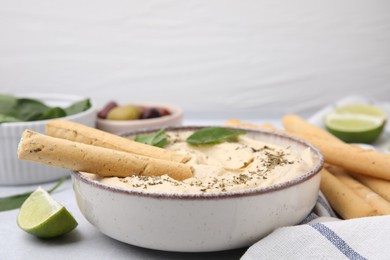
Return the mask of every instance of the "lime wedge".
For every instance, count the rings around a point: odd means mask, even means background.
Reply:
[[[328,131],[340,139],[348,143],[371,143],[378,139],[382,132],[386,123],[387,117],[386,113],[379,108],[371,105],[363,104],[352,104],[350,105],[341,106],[336,108],[325,116],[325,126]]]
[[[23,230],[33,235],[40,237],[56,237],[72,231],[78,224],[71,214],[67,210],[67,209],[52,198],[49,193],[40,187],[38,187],[26,200],[21,207],[17,219],[18,226]]]

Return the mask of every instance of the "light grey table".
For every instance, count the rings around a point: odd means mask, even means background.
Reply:
[[[190,259],[200,259],[204,260],[211,259],[239,259],[245,252],[245,248],[241,249],[217,252],[201,253],[181,253],[160,251],[142,248],[123,243],[113,239],[101,233],[85,219],[79,210],[75,199],[72,187],[71,180],[67,179],[52,195],[55,199],[66,207],[73,215],[79,224],[77,228],[70,233],[58,238],[52,239],[40,239],[30,235],[19,229],[16,223],[16,220],[19,210],[15,210],[0,212],[0,259],[4,260],[23,259],[93,259]],[[27,191],[31,191],[36,189],[39,185],[31,185],[27,186],[0,186],[0,197],[21,193]],[[46,189],[50,189],[56,182],[51,183],[47,183],[40,185]]]

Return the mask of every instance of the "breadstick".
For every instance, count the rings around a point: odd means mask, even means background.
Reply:
[[[184,164],[159,159],[151,158],[101,147],[80,143],[58,138],[43,135],[29,130],[25,130],[20,141],[18,149],[18,155],[19,159],[33,161],[45,164],[68,169],[75,171],[82,171],[96,174],[105,177],[125,177],[133,175],[158,176],[166,174],[171,177],[177,180],[182,180],[193,176],[193,170],[191,166]]]
[[[63,120],[51,120],[46,125],[46,134],[50,136],[69,140],[86,144],[108,148],[120,151],[132,153],[149,157],[181,163],[187,162],[190,158],[172,151],[167,150],[157,147],[137,142],[129,139],[80,124],[74,122]]]
[[[252,128],[264,130],[276,130],[276,128],[270,124],[266,124],[260,125],[249,123],[241,122],[240,120],[236,119],[231,119],[225,122],[226,127],[227,126],[241,127],[248,128]]]
[[[304,134],[307,134],[319,137],[328,140],[338,142],[343,142],[343,141],[326,131],[313,125],[306,121],[302,118],[296,115],[290,114],[289,115],[285,115],[282,119],[283,126],[289,131],[296,132],[300,132]]]
[[[372,177],[366,176],[360,174],[356,174],[352,173],[354,177],[380,195],[388,201],[390,202],[390,181],[385,180]]]
[[[390,180],[390,155],[372,150],[368,150],[355,146],[340,142],[336,142],[325,139],[319,138],[315,136],[298,132],[287,131],[287,133],[307,141],[317,147],[321,151],[324,156],[325,162],[341,167],[351,172],[358,173],[374,177]]]
[[[390,202],[389,202],[379,195],[349,175],[344,169],[328,165],[327,164],[326,169],[334,175],[338,179],[352,190],[359,196],[363,199],[375,209],[377,210],[378,214],[382,215],[386,215],[390,214]]]
[[[377,211],[370,205],[356,194],[353,191],[325,169],[323,168],[321,171],[321,179],[320,188],[323,193],[332,207],[343,219],[347,219],[363,217],[372,216],[377,215]]]

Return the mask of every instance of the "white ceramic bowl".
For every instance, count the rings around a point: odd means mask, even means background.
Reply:
[[[144,103],[140,104],[134,104],[147,107],[155,107],[164,108],[170,112],[171,114],[156,118],[133,120],[112,120],[97,118],[96,123],[96,127],[101,130],[115,134],[122,133],[126,132],[130,130],[141,129],[156,128],[160,128],[170,126],[180,126],[182,122],[183,112],[181,108],[175,105],[158,103]]]
[[[289,147],[300,152],[310,146],[315,162],[315,167],[300,177],[283,183],[264,188],[222,193],[207,193],[195,195],[187,194],[175,194],[153,193],[146,191],[136,191],[107,185],[93,180],[77,172],[72,172],[73,187],[78,205],[82,213],[91,224],[108,236],[123,242],[142,247],[167,251],[200,252],[225,250],[249,246],[279,227],[297,224],[307,216],[314,206],[319,192],[320,176],[319,172],[323,164],[323,157],[316,148],[301,140],[281,134],[255,130],[247,130],[247,135],[252,138]],[[168,128],[173,131],[199,129],[199,127]]]
[[[41,120],[39,121],[4,123],[0,124],[0,185],[19,185],[40,183],[57,180],[64,176],[69,176],[69,170],[52,167],[27,161],[19,160],[17,156],[17,149],[22,133],[26,128],[41,133],[45,133],[45,125],[48,120]],[[59,94],[20,94],[19,97],[25,97],[37,99],[50,106],[57,106],[64,107],[68,106],[74,102],[84,99],[84,97]],[[93,127],[95,126],[96,110],[94,104],[91,102],[92,107],[87,110],[77,114],[61,118],[81,123]]]

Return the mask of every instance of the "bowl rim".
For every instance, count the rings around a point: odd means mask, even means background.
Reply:
[[[210,200],[247,197],[279,191],[290,187],[295,186],[308,180],[320,173],[324,163],[324,158],[319,149],[310,143],[299,138],[286,134],[273,131],[257,129],[251,129],[243,127],[237,127],[223,126],[224,128],[233,129],[241,129],[253,133],[258,133],[271,136],[275,136],[298,143],[311,149],[314,155],[318,157],[318,163],[309,171],[293,179],[264,187],[224,192],[194,193],[171,193],[143,191],[141,190],[133,190],[126,188],[102,183],[91,179],[83,175],[78,171],[71,171],[72,179],[76,179],[97,188],[127,195],[131,195],[149,198],[164,199],[193,200]],[[120,134],[122,136],[126,136],[138,134],[152,133],[153,131],[157,131],[162,128],[147,128],[130,131]],[[177,131],[194,130],[206,127],[214,127],[212,126],[206,126],[189,126],[167,127],[164,129],[167,131]],[[222,126],[214,126],[218,128]]]
[[[58,119],[65,120],[69,120],[76,119],[92,112],[96,111],[96,107],[95,103],[92,99],[85,96],[72,95],[57,93],[18,93],[13,95],[17,97],[22,97],[38,99],[42,101],[46,99],[68,100],[74,102],[79,101],[85,99],[89,99],[91,105],[90,108],[79,113],[68,116],[58,118],[39,120],[30,121],[10,122],[1,123],[0,126],[16,126],[26,124],[32,125],[39,124],[44,124],[49,121]]]
[[[148,102],[140,103],[142,102],[138,102],[136,103],[131,103],[132,105],[143,106],[155,106],[162,107],[168,109],[171,113],[168,115],[163,116],[154,118],[143,119],[129,120],[112,120],[108,119],[100,118],[96,115],[96,122],[100,124],[111,125],[115,126],[130,125],[128,124],[135,125],[150,124],[162,122],[182,116],[183,112],[182,108],[180,106],[172,104],[153,102]]]

